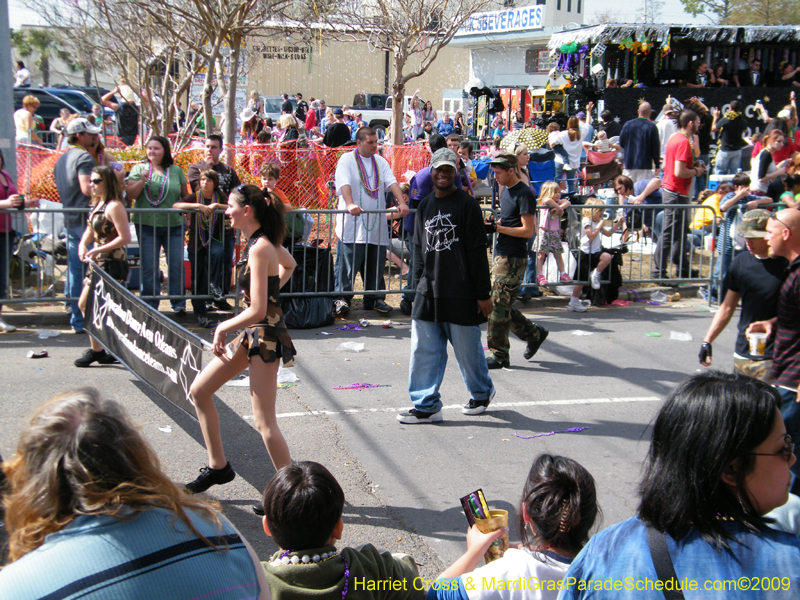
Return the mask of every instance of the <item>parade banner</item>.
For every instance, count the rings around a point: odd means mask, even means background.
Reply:
[[[190,386],[202,368],[202,340],[153,309],[131,293],[101,269],[93,265],[90,290],[85,313],[85,330],[123,365],[167,400],[196,419],[194,406],[190,393]]]

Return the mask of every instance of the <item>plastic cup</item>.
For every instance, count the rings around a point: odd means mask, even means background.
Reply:
[[[756,356],[764,356],[766,351],[767,333],[751,333],[749,337],[750,351],[751,355]]]
[[[508,512],[505,510],[489,510],[489,519],[483,519],[475,518],[475,524],[482,533],[489,533],[508,526]],[[508,548],[508,534],[506,533],[493,543],[484,555],[486,564],[502,557]]]

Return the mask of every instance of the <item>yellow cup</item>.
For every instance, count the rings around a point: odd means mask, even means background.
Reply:
[[[489,533],[508,526],[508,512],[505,510],[489,510],[489,519],[483,519],[475,518],[475,524],[482,533]],[[502,557],[508,548],[508,534],[506,533],[490,546],[485,555],[485,562],[488,563]]]

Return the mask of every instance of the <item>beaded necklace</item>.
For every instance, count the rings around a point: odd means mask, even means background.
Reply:
[[[200,238],[201,244],[203,248],[208,248],[211,240],[214,239],[213,234],[216,229],[217,215],[215,211],[210,218],[202,213],[198,214],[198,219]],[[197,195],[197,204],[205,204],[205,199],[202,195],[202,191],[198,190]],[[215,189],[212,196],[212,204],[217,203],[217,193]],[[206,233],[205,238],[203,234],[204,230]],[[222,241],[220,238],[216,241]]]
[[[360,184],[359,189],[359,206],[363,208],[363,200],[362,196],[364,189],[371,198],[377,199],[380,186],[380,182],[379,171],[376,159],[374,155],[372,156],[373,180],[374,188],[370,187],[367,174],[359,152],[355,150],[356,159],[359,171]],[[365,221],[365,227],[368,232],[372,231],[379,220],[380,215],[376,215],[377,218],[370,224],[369,214],[362,215]]]
[[[161,187],[157,201],[153,201],[151,190],[153,170],[153,166],[150,162],[147,181],[144,187],[144,194],[145,198],[150,205],[156,207],[163,203],[165,199],[169,184],[170,168],[166,168],[163,177]]]
[[[349,574],[350,576],[349,566],[345,558],[336,551],[319,554],[314,554],[313,556],[305,555],[301,557],[296,555],[291,557],[288,556],[293,550],[284,550],[281,555],[269,564],[275,568],[291,564],[294,565],[305,564],[315,564],[327,561],[337,556],[343,561],[345,569],[344,574],[344,583],[341,598],[344,600],[347,594],[349,586]]]
[[[378,192],[380,185],[379,169],[378,168],[376,159],[374,155],[371,157],[372,161],[373,175],[373,186],[371,187],[368,178],[365,167],[361,159],[360,153],[357,150],[355,151],[357,164],[358,164],[359,176],[362,187],[366,190],[369,196],[376,199],[378,198]]]

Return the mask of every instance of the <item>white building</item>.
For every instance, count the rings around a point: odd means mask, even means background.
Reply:
[[[535,4],[522,7],[509,7],[496,11],[475,14],[455,36],[449,46],[470,49],[470,81],[480,80],[484,84],[478,87],[498,88],[519,87],[544,87],[547,81],[547,74],[555,64],[555,59],[551,59],[547,44],[552,34],[580,26],[584,23],[585,0],[536,0]]]

